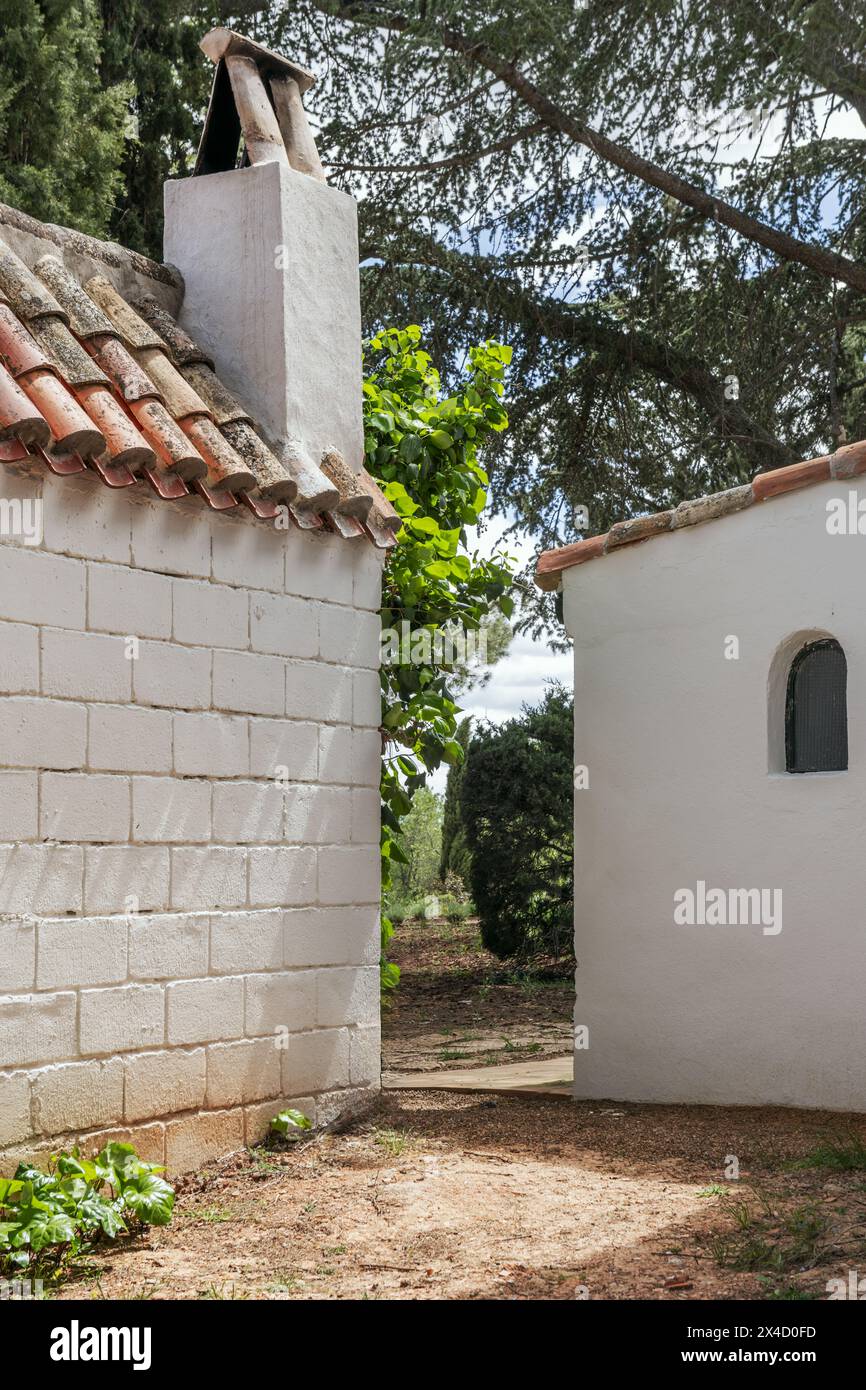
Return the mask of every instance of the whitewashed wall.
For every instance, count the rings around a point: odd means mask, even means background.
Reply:
[[[179,1171],[258,1139],[283,1100],[291,1100],[322,1123],[361,1103],[379,1084],[378,976],[379,824],[379,555],[367,541],[275,529],[250,518],[218,518],[201,507],[109,492],[98,480],[53,479],[42,468],[6,468],[0,479],[3,505],[35,498],[44,501],[44,537],[34,548],[15,535],[0,535],[0,1172],[19,1156],[80,1138],[91,1148],[108,1134],[131,1134],[141,1153]],[[138,638],[138,658],[128,659],[130,635]]]
[[[589,1029],[589,1046],[574,1053],[577,1096],[652,1101],[783,1104],[866,1110],[866,619],[866,536],[828,536],[825,503],[848,494],[851,485],[834,481],[756,504],[746,511],[615,551],[564,573],[565,617],[575,641],[575,762],[589,767],[589,789],[575,791],[577,1023]],[[781,709],[768,709],[774,657],[784,643],[791,650],[818,633],[836,637],[848,660],[849,771],[809,775],[782,773],[768,731],[778,731]],[[772,936],[757,926],[679,926],[674,923],[674,892],[702,880],[710,887],[782,889],[782,931]],[[739,637],[739,660],[724,659],[729,636]],[[784,682],[774,681],[772,700],[784,699]]]

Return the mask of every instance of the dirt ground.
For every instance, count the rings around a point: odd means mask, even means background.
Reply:
[[[827,1298],[827,1280],[866,1268],[866,1117],[766,1109],[626,1105],[550,1096],[416,1090],[386,1092],[376,1107],[338,1133],[320,1134],[291,1148],[253,1150],[181,1181],[173,1224],[97,1252],[58,1296],[177,1299],[772,1299]],[[393,954],[405,971],[396,1004],[386,1015],[384,1053],[388,1069],[419,1070],[567,1053],[572,999],[571,968],[547,962],[534,973],[514,972],[480,950],[474,925],[402,927]]]
[[[320,1136],[288,1153],[260,1152],[241,1156],[184,1182],[172,1226],[94,1257],[82,1278],[64,1288],[60,1297],[272,1299],[590,1299],[826,1298],[828,1278],[866,1267],[866,1172],[788,1167],[834,1135],[850,1145],[849,1127],[839,1115],[774,1110],[575,1104],[568,1098],[405,1092],[387,1094],[377,1112],[357,1121],[344,1133]],[[724,1181],[723,1164],[730,1153],[740,1158],[740,1180]],[[854,1123],[860,1163],[866,1163],[866,1120]]]
[[[535,960],[530,968],[516,968],[513,963],[499,961],[482,947],[475,921],[451,923],[439,919],[429,922],[407,922],[398,927],[389,955],[402,970],[401,982],[392,1006],[383,1015],[383,1067],[386,1077],[396,1072],[429,1072],[518,1062],[570,1053],[574,999],[573,961]]]

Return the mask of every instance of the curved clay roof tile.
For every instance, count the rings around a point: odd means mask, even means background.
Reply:
[[[214,369],[214,358],[194,342],[165,308],[150,294],[145,294],[134,301],[134,306],[145,321],[159,334],[166,344],[172,361],[179,367],[195,364],[204,364]]]
[[[111,321],[85,292],[71,273],[57,256],[49,254],[44,256],[36,263],[35,270],[41,281],[52,290],[75,334],[85,340],[97,334],[108,334],[117,335],[117,331]]]
[[[25,445],[33,444],[45,448],[51,441],[50,426],[39,410],[2,365],[0,365],[0,442],[19,439]]]
[[[61,317],[65,322],[67,317],[61,306],[46,286],[4,242],[0,240],[0,286],[18,315],[27,321],[47,315]]]
[[[125,343],[131,349],[159,347],[165,350],[165,344],[161,338],[132,308],[104,276],[96,275],[87,280],[83,288],[91,299],[107,316],[113,326],[112,331],[118,332]]]

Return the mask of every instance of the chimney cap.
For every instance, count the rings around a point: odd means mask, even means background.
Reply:
[[[217,64],[226,57],[237,55],[252,58],[256,63],[262,75],[288,75],[295,79],[302,94],[313,86],[316,80],[315,74],[305,68],[226,27],[215,27],[201,39],[199,47],[211,61]]]

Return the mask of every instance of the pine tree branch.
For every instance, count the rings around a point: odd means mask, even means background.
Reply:
[[[430,36],[443,47],[486,69],[504,84],[552,130],[559,131],[597,155],[600,159],[684,204],[709,219],[735,231],[749,241],[763,246],[783,259],[803,264],[823,278],[840,281],[866,294],[866,267],[821,246],[804,242],[741,211],[718,196],[712,195],[587,126],[543,94],[514,63],[500,56],[483,43],[475,42],[453,29],[437,26]],[[316,6],[336,18],[404,33],[412,28],[411,21],[402,15],[353,1],[335,6],[326,0],[314,0]]]
[[[381,165],[377,164],[358,164],[329,161],[324,161],[325,166],[341,172],[349,171],[393,173],[408,173],[425,172],[443,169],[470,166],[493,154],[510,151],[514,146],[523,140],[543,133],[549,133],[550,127],[543,121],[539,120],[523,126],[511,135],[474,153],[418,163]]]
[[[736,400],[726,399],[723,382],[695,355],[680,351],[640,330],[624,330],[603,320],[597,313],[553,298],[539,298],[519,283],[498,273],[491,259],[450,250],[418,232],[398,247],[364,244],[360,258],[382,260],[385,269],[409,265],[443,273],[489,311],[498,312],[550,340],[578,349],[600,352],[628,370],[642,370],[692,398],[705,413],[721,436],[737,444],[754,464],[763,469],[779,467],[795,461],[795,455],[786,445],[756,422]]]

